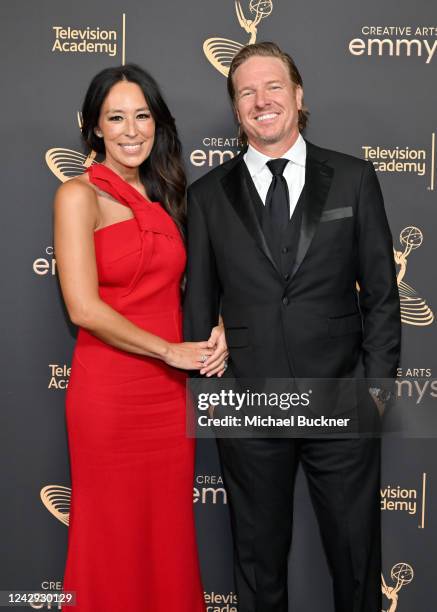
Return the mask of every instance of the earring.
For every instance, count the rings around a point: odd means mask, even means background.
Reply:
[[[95,130],[95,134],[98,138],[102,138],[103,137],[103,133],[99,130]]]

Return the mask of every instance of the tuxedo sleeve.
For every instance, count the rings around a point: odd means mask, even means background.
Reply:
[[[186,287],[184,299],[184,337],[186,341],[203,341],[209,338],[212,328],[218,324],[220,298],[220,288],[213,249],[211,243],[207,220],[202,205],[196,198],[191,188],[188,193],[187,236],[187,254]]]
[[[401,327],[399,298],[393,252],[392,238],[384,207],[382,194],[373,164],[367,161],[362,172],[359,194],[357,226],[358,252],[358,265],[357,278],[360,288],[360,304],[363,320],[363,350],[365,374],[367,379],[394,378],[399,361],[401,344]]]

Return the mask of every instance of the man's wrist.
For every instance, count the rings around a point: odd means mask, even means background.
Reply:
[[[377,399],[380,402],[384,404],[388,403],[391,400],[392,396],[392,392],[382,388],[376,387],[371,387],[370,386],[369,391],[373,398]]]

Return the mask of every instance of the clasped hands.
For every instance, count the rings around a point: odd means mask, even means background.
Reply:
[[[199,370],[201,374],[210,377],[214,375],[221,377],[226,370],[227,364],[228,351],[226,342],[224,326],[221,323],[212,329],[208,341],[196,342],[168,343],[167,342],[161,358],[170,366],[187,370]]]
[[[214,375],[221,377],[224,373],[227,367],[227,359],[229,354],[226,341],[224,328],[223,324],[219,324],[212,329],[210,337],[207,342],[208,349],[212,352],[207,357],[203,364],[203,366],[200,370],[200,374],[210,377]]]

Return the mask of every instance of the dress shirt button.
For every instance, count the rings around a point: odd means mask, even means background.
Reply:
[[[288,249],[289,251],[288,247],[284,246],[281,250],[283,254],[284,254],[288,253]]]
[[[288,281],[290,277],[291,276],[287,273],[282,275],[284,276],[283,277],[285,281]]]
[[[287,306],[289,303],[289,298],[286,296],[285,295],[282,299],[282,301],[283,305]]]

